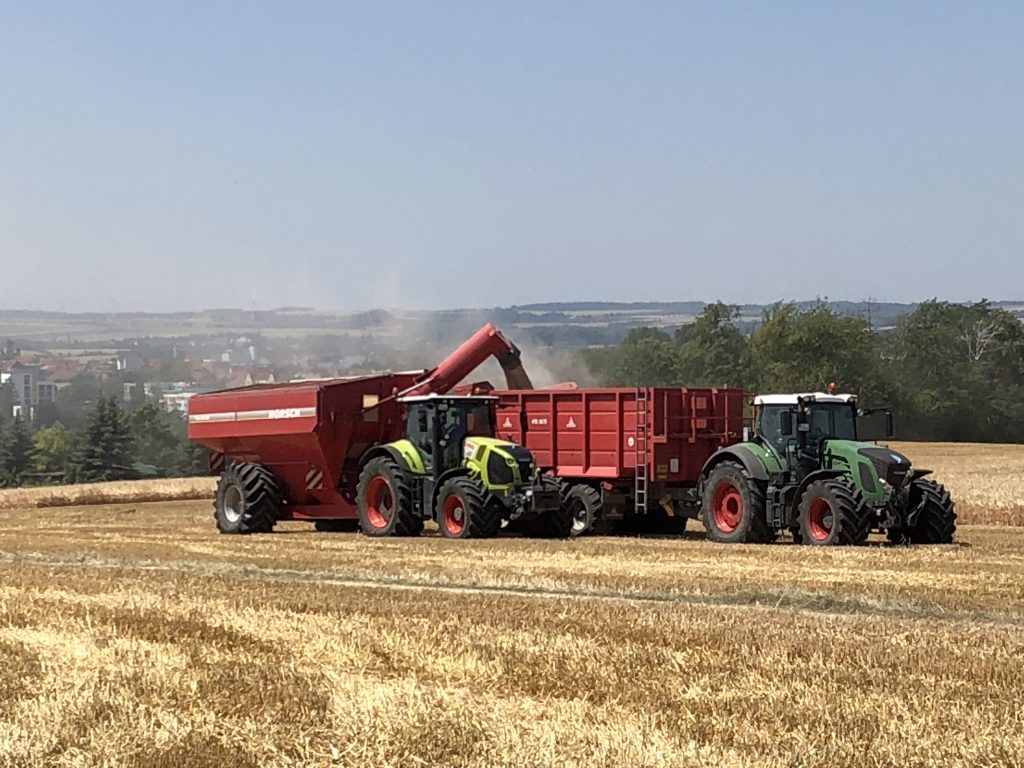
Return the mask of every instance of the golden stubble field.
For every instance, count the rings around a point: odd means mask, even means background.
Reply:
[[[0,547],[0,766],[627,766],[1024,765],[1024,529],[965,527],[952,547],[881,547],[821,550],[789,545],[718,547],[695,533],[679,538],[627,538],[550,542],[512,538],[454,543],[432,535],[410,540],[371,540],[355,534],[317,534],[306,524],[285,524],[271,536],[231,537],[215,534],[206,501],[4,511]]]
[[[305,524],[284,524],[271,536],[229,537],[215,533],[208,500],[96,504],[100,501],[202,495],[210,480],[0,492],[0,766],[833,766],[1024,766],[1024,527],[962,525],[952,547],[884,547],[820,550],[792,545],[720,546],[705,542],[695,522],[686,536],[546,542],[507,537],[489,541],[373,540],[354,534],[318,534]],[[1021,523],[1022,447],[898,444],[916,463],[932,467],[954,492],[963,522]]]

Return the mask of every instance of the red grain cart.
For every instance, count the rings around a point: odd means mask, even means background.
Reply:
[[[188,437],[213,451],[211,467],[222,472],[215,500],[215,518],[222,533],[252,533],[270,531],[277,520],[302,519],[315,521],[319,529],[354,530],[360,521],[359,477],[369,458],[405,436],[407,411],[403,398],[448,392],[491,355],[497,359],[511,388],[532,386],[522,366],[519,350],[492,325],[486,324],[432,370],[251,386],[197,395],[189,400]],[[433,514],[429,504],[419,504],[419,515]]]
[[[534,455],[538,464],[562,479],[564,494],[575,515],[574,533],[608,531],[619,519],[636,517],[697,517],[700,503],[699,488],[703,466],[717,449],[741,440],[745,400],[743,390],[720,388],[640,388],[592,388],[494,391],[499,397],[497,416],[498,436],[525,445]]]
[[[271,475],[284,504],[266,514],[278,519],[357,520],[355,492],[362,454],[372,446],[391,440],[402,431],[402,416],[399,403],[391,396],[414,385],[424,374],[415,372],[330,380],[257,385],[194,396],[189,403],[189,437],[238,464],[258,468],[245,471],[253,474],[261,470]]]

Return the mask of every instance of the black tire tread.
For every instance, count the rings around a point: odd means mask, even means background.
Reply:
[[[493,505],[487,503],[487,494],[478,481],[470,477],[461,476],[450,479],[443,484],[437,496],[437,518],[439,527],[443,528],[443,506],[445,498],[452,493],[458,493],[462,498],[464,504],[465,524],[465,534],[462,538],[493,538],[501,529],[501,512]]]
[[[569,511],[575,502],[582,503],[589,512],[589,523],[586,528],[578,531],[575,528],[575,517],[570,510],[569,515],[571,520],[570,529],[570,534],[573,538],[584,535],[599,534],[598,526],[601,503],[601,495],[599,491],[591,486],[582,483],[573,485],[564,482],[562,492],[563,509]]]
[[[417,536],[423,531],[424,522],[414,511],[412,486],[407,474],[393,458],[385,456],[369,460],[360,474],[357,490],[357,505],[359,509],[359,529],[367,536],[397,536],[404,537]],[[393,522],[388,529],[378,529],[365,522],[365,518],[363,502],[367,485],[373,477],[379,475],[386,477],[391,487],[395,505],[393,512]]]
[[[804,506],[822,495],[821,488],[832,494],[836,501],[836,506],[833,510],[833,528],[838,518],[839,532],[829,544],[843,546],[855,546],[865,544],[870,533],[872,522],[872,511],[864,502],[859,490],[847,479],[840,477],[812,482],[805,490],[799,503],[800,517],[802,522]],[[812,538],[801,529],[798,534],[803,543],[812,543]]]
[[[712,470],[708,478],[706,496],[710,496],[717,476],[729,473],[734,475],[733,479],[746,485],[750,502],[750,519],[741,541],[745,543],[769,543],[775,539],[776,533],[768,527],[766,515],[766,493],[762,484],[750,476],[746,469],[739,463],[727,460],[719,463]],[[737,541],[721,534],[715,526],[709,523],[707,516],[711,514],[710,506],[702,498],[702,513],[704,526],[709,540],[721,543],[738,543]]]
[[[924,505],[917,518],[915,525],[909,531],[910,542],[916,544],[940,544],[951,543],[956,529],[956,519],[955,506],[950,494],[942,485],[934,481],[919,479],[913,482],[912,494],[916,491],[922,497],[919,503]]]
[[[226,467],[219,480],[214,502],[214,518],[220,533],[238,534],[267,533],[273,530],[282,504],[282,495],[278,481],[270,470],[260,465],[244,462],[236,462]],[[229,523],[220,508],[224,493],[231,485],[238,485],[245,506],[242,518],[236,527]]]

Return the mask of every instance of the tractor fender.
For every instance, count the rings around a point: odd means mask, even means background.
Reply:
[[[913,468],[911,471],[911,480],[917,480],[933,473],[933,470],[927,469],[921,469]]]
[[[392,445],[377,445],[366,451],[360,459],[359,464],[360,470],[369,462],[374,459],[382,457],[387,457],[392,459],[402,468],[407,471],[412,471],[406,458]]]
[[[792,503],[794,508],[799,504],[803,494],[807,487],[814,481],[832,479],[849,475],[846,471],[837,469],[819,469],[808,474],[801,480],[796,489]]]
[[[712,470],[723,461],[731,460],[741,464],[749,476],[755,480],[767,482],[769,478],[767,470],[764,465],[754,452],[742,445],[738,445],[717,450],[706,462],[701,472],[701,488]]]
[[[438,477],[433,487],[429,510],[429,517],[434,518],[434,512],[437,507],[437,503],[440,490],[447,481],[455,477],[463,476],[467,476],[471,474],[468,468],[464,467],[455,467],[444,472]]]

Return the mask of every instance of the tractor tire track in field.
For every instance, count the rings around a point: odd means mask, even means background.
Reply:
[[[89,568],[130,571],[175,573],[196,577],[216,577],[269,582],[304,582],[351,588],[433,592],[532,599],[590,601],[642,604],[780,610],[844,617],[886,617],[898,619],[982,623],[994,625],[1024,627],[1024,616],[1014,613],[953,610],[925,601],[886,601],[872,598],[789,588],[746,589],[714,594],[691,594],[656,591],[625,592],[606,589],[533,587],[524,585],[479,584],[460,582],[435,582],[397,577],[362,577],[334,572],[181,560],[154,561],[149,559],[109,558],[87,552],[64,557],[35,553],[0,552],[0,565],[60,568]]]

